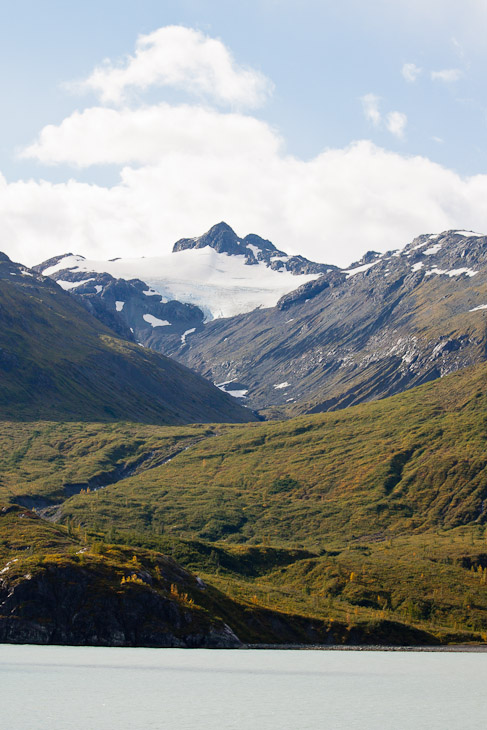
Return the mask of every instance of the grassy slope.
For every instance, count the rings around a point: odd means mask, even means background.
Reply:
[[[190,537],[284,544],[303,545],[319,550],[331,540],[350,539],[373,535],[385,536],[438,527],[452,527],[468,523],[482,523],[486,520],[487,474],[485,414],[487,410],[487,366],[481,365],[389,399],[339,412],[302,417],[289,421],[229,427],[218,437],[201,442],[166,465],[91,495],[78,496],[65,505],[65,514],[85,522],[89,513],[96,514],[102,527],[116,521],[119,526],[139,530],[163,527]]]
[[[389,399],[339,412],[302,417],[286,422],[219,427],[220,435],[199,442],[169,463],[93,493],[74,496],[63,504],[64,519],[109,533],[111,539],[156,547],[213,579],[218,586],[241,600],[346,622],[393,619],[407,621],[444,635],[466,630],[483,636],[487,629],[485,574],[487,547],[484,534],[486,486],[485,429],[487,366],[481,365]],[[33,457],[26,452],[25,470]]]
[[[25,420],[135,420],[148,423],[173,424],[216,421],[244,422],[255,419],[250,412],[197,375],[162,356],[120,339],[91,315],[69,295],[49,280],[23,274],[17,265],[0,259],[0,417],[4,419]]]
[[[306,617],[275,611],[254,602],[236,600],[184,570],[171,558],[151,549],[106,544],[82,531],[55,526],[38,518],[34,513],[15,506],[0,505],[0,527],[2,538],[0,542],[0,637],[2,641],[45,643],[105,644],[107,640],[130,645],[167,645],[167,636],[194,645],[204,637],[210,637],[209,645],[216,645],[214,631],[221,633],[225,621],[242,641],[262,643],[331,643],[380,641],[386,634],[390,642],[428,643],[436,640],[430,634],[381,620],[365,621],[355,625],[348,622]]]
[[[63,484],[86,480],[120,463],[131,463],[153,450],[162,457],[186,445],[193,445],[170,462],[139,473],[121,483],[67,499],[63,506],[64,519],[74,526],[80,524],[106,535],[108,540],[166,552],[207,579],[242,605],[283,610],[350,627],[367,625],[382,626],[384,642],[391,641],[401,621],[436,634],[443,639],[487,638],[487,543],[485,538],[486,460],[487,366],[481,365],[389,399],[343,411],[298,418],[288,422],[219,426],[214,437],[197,440],[215,429],[195,427],[169,429],[129,424],[4,424],[1,430],[3,494],[14,502],[16,495],[29,493],[59,498]]]

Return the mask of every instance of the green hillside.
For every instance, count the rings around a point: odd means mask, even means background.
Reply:
[[[374,631],[378,643],[417,641],[407,635],[405,625],[443,641],[487,640],[487,543],[485,534],[487,365],[479,365],[385,400],[337,412],[300,417],[290,421],[235,425],[169,427],[128,423],[2,423],[0,430],[0,497],[37,508],[52,519],[62,521],[78,534],[92,534],[90,539],[169,555],[240,605],[275,611],[348,627],[347,641],[354,641],[351,630]]]
[[[483,525],[487,518],[487,459],[486,455],[487,365],[476,366],[391,398],[339,412],[302,417],[287,421],[228,427],[218,436],[200,442],[167,464],[94,494],[74,497],[63,507],[64,514],[84,523],[93,514],[104,529],[114,522],[120,527],[136,531],[163,529],[187,536],[213,540],[303,546],[319,549],[332,542],[375,536],[385,538],[395,535],[468,524]]]
[[[192,422],[244,422],[256,419],[250,411],[186,368],[162,356],[119,338],[90,314],[67,293],[51,281],[11,262],[2,254],[0,258],[0,418],[37,421],[43,419],[70,421],[89,420],[107,421],[123,419],[148,423],[177,424]]]
[[[249,602],[236,600],[184,569],[170,557],[154,550],[109,544],[83,531],[51,525],[28,510],[12,505],[0,505],[0,577],[0,642],[53,644],[230,648],[239,646],[241,642],[268,643],[363,643],[387,640],[391,643],[423,644],[438,641],[431,634],[394,622],[382,620],[348,623],[281,612]]]

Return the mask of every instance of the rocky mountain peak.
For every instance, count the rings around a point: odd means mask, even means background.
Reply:
[[[194,238],[187,238],[178,240],[173,247],[173,253],[189,249],[200,249],[208,246],[220,253],[226,253],[232,255],[237,255],[242,254],[242,241],[228,224],[222,221],[211,228],[201,236]]]

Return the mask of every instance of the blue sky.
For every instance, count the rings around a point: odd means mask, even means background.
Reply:
[[[270,238],[281,248],[344,265],[371,248],[382,250],[407,243],[413,235],[448,227],[487,229],[486,86],[485,82],[487,1],[467,0],[461,4],[444,0],[385,0],[359,1],[265,0],[247,2],[87,0],[83,3],[20,1],[4,8],[0,36],[2,113],[0,143],[0,229],[8,254],[29,264],[74,247],[78,253],[103,256],[148,254],[167,249],[179,235],[197,235],[219,219],[226,219],[242,235],[252,231]],[[155,46],[163,50],[169,42],[174,51],[163,63],[177,65],[177,80],[168,66],[162,79],[149,56]],[[108,58],[108,69],[125,69],[126,77],[114,98],[114,73],[96,86],[92,74]],[[166,31],[136,52],[137,39],[175,25],[186,33]],[[199,75],[196,70],[208,41],[221,42]],[[135,84],[129,78],[137,54],[141,56]],[[216,77],[221,80],[218,94],[210,88]],[[180,48],[188,46],[181,73]],[[111,129],[119,130],[118,143],[110,138]]]

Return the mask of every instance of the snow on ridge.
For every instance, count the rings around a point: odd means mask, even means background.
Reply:
[[[443,243],[438,243],[423,251],[422,252],[423,255],[433,255],[439,252],[439,251],[442,247]]]
[[[284,268],[272,269],[260,260],[253,266],[247,266],[245,256],[220,253],[208,246],[200,249],[188,249],[158,257],[122,259],[111,261],[88,260],[78,256],[68,256],[42,273],[49,275],[68,268],[72,271],[92,273],[107,273],[115,278],[128,280],[139,279],[147,285],[145,296],[161,296],[163,301],[176,300],[199,307],[205,315],[205,321],[249,312],[260,307],[266,308],[275,306],[280,298],[308,282],[318,278],[320,274],[293,274]]]
[[[118,299],[115,303],[116,309],[117,312],[121,312],[123,309],[125,302],[126,301],[118,301]]]
[[[440,275],[442,274],[447,275],[451,278],[458,275],[465,274],[471,277],[475,276],[478,272],[471,269],[466,268],[462,268],[454,269],[449,271],[436,268],[436,267],[426,272],[426,277],[435,274]]]
[[[284,263],[289,261],[291,257],[289,256],[281,256],[278,255],[270,257],[270,261],[272,262],[276,261],[280,261]]]
[[[144,321],[145,321],[150,324],[153,328],[163,326],[170,326],[171,324],[170,322],[166,320],[162,320],[150,314],[144,314],[143,317]]]
[[[192,328],[187,330],[181,335],[181,342],[184,346],[186,342],[186,337],[196,331],[196,328]]]
[[[52,274],[65,269],[72,269],[76,268],[86,260],[83,256],[77,255],[67,255],[58,261],[58,263],[42,271],[42,275],[47,276],[52,276]]]
[[[69,290],[74,289],[84,284],[94,280],[94,277],[74,282],[62,280],[57,280],[57,284],[61,286],[65,290]]]
[[[452,232],[454,233],[466,237],[484,237],[485,235],[486,234],[471,232],[473,231],[462,231],[456,230]]]
[[[381,257],[370,263],[359,266],[348,270],[344,270],[343,273],[347,274],[347,279],[361,272],[367,271],[369,269],[380,261],[382,257]]]
[[[262,252],[262,249],[254,244],[248,244],[247,243],[246,248],[250,249],[256,259],[257,259],[257,254]]]

